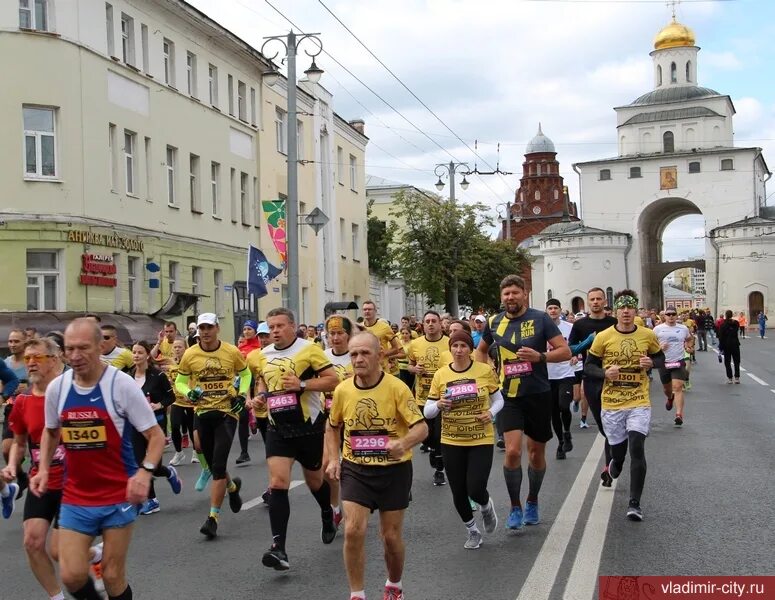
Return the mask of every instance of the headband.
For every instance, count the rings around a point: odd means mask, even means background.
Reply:
[[[614,304],[614,309],[627,308],[638,308],[638,299],[633,296],[629,295],[623,295],[615,299]]]
[[[352,330],[352,326],[351,322],[348,318],[336,315],[329,317],[325,324],[325,329],[329,332],[336,329],[344,330],[349,336]]]

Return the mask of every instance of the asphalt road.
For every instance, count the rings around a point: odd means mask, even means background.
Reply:
[[[574,414],[574,449],[563,462],[554,459],[554,441],[548,448],[548,468],[540,498],[542,523],[511,535],[503,529],[509,504],[501,471],[502,454],[496,450],[490,486],[502,523],[477,551],[464,550],[465,529],[453,509],[449,488],[433,486],[426,456],[416,452],[413,500],[405,518],[406,564],[403,580],[407,598],[427,600],[474,598],[485,600],[597,599],[597,575],[773,575],[772,544],[775,513],[771,475],[775,457],[772,430],[775,401],[775,342],[755,338],[743,341],[743,384],[729,386],[714,352],[698,353],[682,430],[672,427],[674,413],[665,411],[660,386],[652,386],[652,431],[645,445],[649,471],[642,503],[645,520],[636,524],[625,519],[629,483],[628,464],[613,489],[600,488],[599,472],[602,465],[601,440],[593,427],[580,431]],[[163,481],[157,482],[162,512],[138,519],[128,562],[129,576],[136,598],[226,599],[287,598],[348,598],[340,535],[330,547],[321,544],[318,507],[302,482],[291,491],[291,517],[287,546],[292,570],[281,574],[261,566],[260,559],[271,540],[267,510],[258,499],[268,480],[260,438],[250,441],[251,464],[231,471],[243,478],[245,509],[236,516],[223,507],[218,539],[207,542],[197,531],[209,512],[207,495],[193,491],[198,465],[181,466],[185,492],[176,498]],[[28,569],[21,547],[21,505],[10,521],[0,521],[0,598],[29,599],[45,597]],[[371,521],[367,551],[367,591],[370,598],[380,598],[385,574],[375,515]]]

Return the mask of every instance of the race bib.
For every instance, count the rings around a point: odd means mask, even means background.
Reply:
[[[324,406],[326,411],[330,411],[332,404],[333,400],[333,396],[326,394],[325,397],[324,402]]]
[[[681,362],[679,361],[674,361],[672,362],[666,362],[665,364],[665,368],[668,369],[677,369],[681,367]]]
[[[89,450],[104,449],[107,445],[107,437],[105,425],[102,420],[98,419],[89,420],[69,421],[65,423],[62,429],[62,438],[64,446],[70,451]]]
[[[354,457],[378,456],[387,456],[388,452],[387,447],[390,439],[386,431],[382,430],[374,431],[356,431],[350,430],[350,445],[351,451]]]
[[[59,444],[56,448],[51,461],[51,466],[63,465],[65,458],[65,448],[63,444]],[[31,458],[33,465],[40,465],[40,447],[35,448],[31,448]]]
[[[643,377],[643,371],[639,368],[623,368],[625,367],[619,369],[619,377],[616,381],[611,381],[610,384],[615,387],[626,388],[638,388],[641,384]]]
[[[464,380],[448,384],[445,396],[455,403],[474,400],[478,399],[478,388],[476,382],[473,380]]]
[[[270,395],[267,399],[267,403],[270,413],[274,414],[294,410],[298,405],[298,396],[294,393],[280,393],[276,395]]]
[[[533,370],[532,363],[524,361],[505,361],[503,364],[504,373],[507,378],[518,378],[532,374]]]

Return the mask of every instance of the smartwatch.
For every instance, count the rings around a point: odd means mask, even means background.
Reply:
[[[547,362],[546,353],[541,351],[539,359],[541,363],[545,363]]]
[[[154,463],[147,461],[143,461],[141,465],[141,468],[148,472],[152,473],[156,470],[156,465],[154,465]]]

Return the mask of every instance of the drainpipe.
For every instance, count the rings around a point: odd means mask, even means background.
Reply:
[[[713,313],[715,318],[719,313],[718,308],[719,303],[720,281],[719,273],[720,271],[720,248],[715,240],[713,234],[708,238],[716,253],[715,262],[716,291],[715,297],[715,301]]]
[[[579,219],[583,221],[582,198],[583,198],[582,191],[582,185],[581,174],[578,169],[576,164],[572,164],[573,170],[577,173],[579,181],[579,209],[578,213]]]

